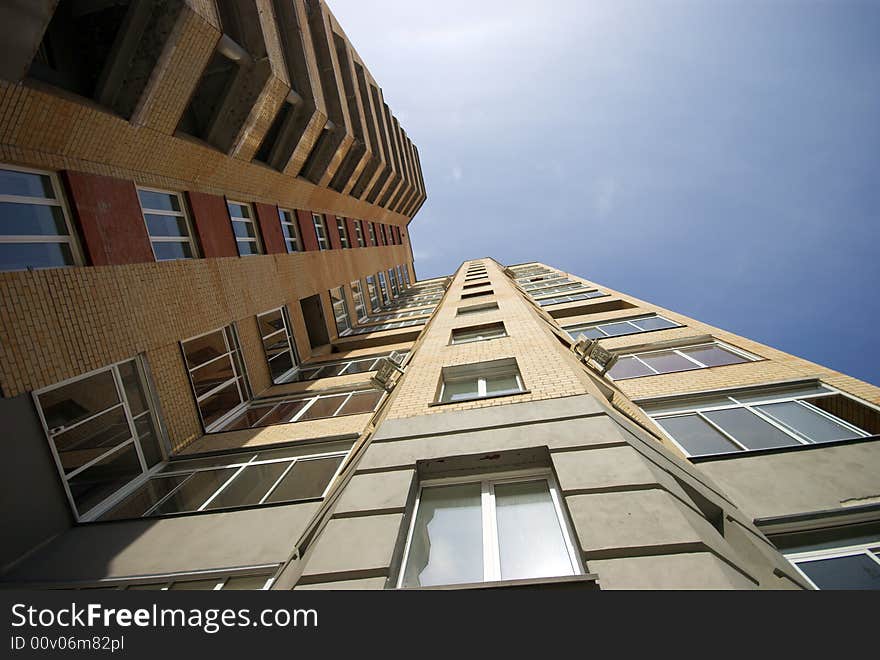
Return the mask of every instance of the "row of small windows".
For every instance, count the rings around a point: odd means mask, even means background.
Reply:
[[[85,263],[71,219],[59,177],[54,173],[4,166],[0,171],[0,270],[17,270],[71,266]],[[157,261],[197,258],[199,254],[194,228],[182,194],[144,187],[137,187],[137,196],[154,256]],[[246,256],[265,253],[252,204],[227,199],[227,208],[239,255]],[[352,220],[356,236],[350,236],[348,222],[337,215],[335,224],[342,248],[380,246],[373,222],[366,222],[369,238],[367,243],[363,220]],[[296,252],[305,250],[295,212],[289,209],[277,208],[278,216],[287,252]],[[319,250],[331,250],[326,216],[319,213],[312,213],[312,220]],[[379,229],[385,245],[403,244],[397,228],[388,231],[381,223]]]

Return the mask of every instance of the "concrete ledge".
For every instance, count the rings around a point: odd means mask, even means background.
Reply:
[[[685,553],[589,561],[589,568],[601,575],[602,590],[617,589],[679,590],[684,589],[757,589],[756,585],[724,562],[708,552]]]

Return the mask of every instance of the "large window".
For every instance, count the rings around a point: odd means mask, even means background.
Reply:
[[[229,454],[209,458],[172,460],[124,500],[103,516],[104,520],[158,516],[271,504],[323,497],[328,487],[340,468],[350,446],[349,443],[333,443],[324,450],[314,445]]]
[[[290,253],[302,251],[303,247],[294,210],[279,209],[279,216],[287,252]]]
[[[350,248],[351,244],[345,219],[337,216],[336,219],[337,228],[340,238],[341,248]]]
[[[572,302],[574,302],[607,296],[609,294],[596,290],[585,291],[562,296],[553,297],[545,299],[540,299],[536,301],[541,307]]]
[[[617,320],[598,323],[591,323],[571,325],[563,327],[574,341],[581,335],[584,335],[591,339],[600,339],[608,337],[621,336],[679,327],[678,324],[659,315],[654,314],[638,318]]]
[[[406,287],[411,287],[411,282],[407,263],[401,266],[403,277],[404,282],[405,280]]]
[[[142,188],[138,188],[138,197],[156,261],[195,258],[196,252],[192,230],[185,209],[182,197],[178,193]]]
[[[370,222],[367,222],[367,226],[369,234],[370,242],[370,246],[376,246],[378,245],[375,232],[374,223]]]
[[[383,305],[391,305],[392,299],[387,282],[385,274],[382,270],[377,273],[377,278],[379,285],[379,289],[381,296]]]
[[[221,427],[225,431],[261,427],[373,412],[383,397],[383,390],[362,387],[353,391],[336,392],[325,394],[317,394],[252,401],[244,411]]]
[[[201,418],[206,431],[212,431],[221,424],[222,420],[249,400],[250,392],[236,335],[233,326],[229,326],[180,342],[193,391]]]
[[[621,356],[607,373],[614,380],[619,380],[720,366],[743,363],[759,359],[743,351],[719,342],[715,342],[680,348],[641,352],[636,354]]]
[[[367,284],[367,291],[369,299],[371,313],[375,313],[381,306],[377,287],[375,277],[369,274],[365,279]]]
[[[36,404],[67,492],[78,518],[88,517],[110,497],[163,460],[149,391],[143,367],[137,358],[108,367],[34,393]]]
[[[828,547],[799,552],[786,552],[786,558],[793,563],[812,585],[819,589],[840,590],[880,590],[880,536],[874,536],[868,542]]]
[[[270,374],[273,383],[285,382],[297,365],[298,359],[287,309],[283,307],[256,316],[263,346],[266,356]]]
[[[0,270],[17,270],[69,266],[81,263],[78,248],[63,196],[61,187],[56,175],[50,173],[1,167],[0,173]]]
[[[367,316],[367,310],[363,292],[360,280],[355,280],[350,283],[355,307],[355,316],[358,322],[363,321]]]
[[[340,286],[329,290],[338,336],[343,336],[349,333],[352,328],[352,323],[345,295],[344,286]]]
[[[507,333],[503,321],[494,323],[455,329],[452,331],[451,344],[463,344],[499,338],[506,337]]]
[[[443,368],[438,401],[443,403],[487,398],[523,392],[524,388],[515,358],[507,358],[488,362],[456,366]]]
[[[248,204],[234,201],[226,201],[240,257],[261,254],[262,249],[252,207]]]
[[[400,297],[400,289],[398,285],[397,276],[394,268],[388,270],[389,280],[392,292],[395,297]]]
[[[327,228],[326,220],[323,214],[312,213],[312,215],[314,228],[318,244],[320,250],[329,250],[331,246],[330,246]]]
[[[759,389],[726,395],[709,394],[675,399],[667,403],[646,403],[641,406],[683,451],[692,456],[807,445],[868,436],[871,434],[830,411],[852,411],[854,407],[867,408],[823,385],[814,385],[788,389]]]
[[[303,381],[334,377],[344,375],[351,375],[370,372],[377,370],[380,361],[385,357],[389,357],[392,353],[382,353],[382,354],[339,360],[320,362],[302,365],[297,372],[295,380]],[[399,351],[398,354],[406,354],[408,351]]]
[[[581,572],[580,563],[564,516],[555,484],[545,471],[475,480],[461,479],[423,482],[414,509],[405,548],[402,568],[397,587],[421,587],[575,575]]]
[[[363,220],[355,220],[354,223],[357,243],[359,247],[366,247],[363,228]]]

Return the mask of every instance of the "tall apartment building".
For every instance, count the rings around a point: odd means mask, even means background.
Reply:
[[[326,6],[318,0],[176,0],[102,3],[61,0],[0,8],[9,57],[0,64],[0,415],[8,452],[0,467],[4,537],[0,585],[37,588],[192,589],[628,588],[797,589],[880,586],[880,389],[539,262],[506,266],[490,258],[467,261],[450,277],[416,280],[407,226],[426,198],[417,150],[383,101],[381,91]]]

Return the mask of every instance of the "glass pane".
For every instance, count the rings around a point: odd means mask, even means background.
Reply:
[[[867,554],[859,554],[850,556],[798,562],[798,567],[821,589],[874,590],[880,589],[880,564],[873,560]]]
[[[200,402],[199,406],[205,425],[208,426],[237,406],[242,402],[236,382],[233,382],[224,388],[213,394]]]
[[[347,395],[337,395],[319,398],[305,412],[299,421],[305,421],[328,417],[332,416],[344,401]]]
[[[53,437],[65,473],[69,473],[101,455],[113,447],[131,439],[131,433],[123,407],[120,406]]]
[[[581,328],[573,327],[566,330],[573,339],[578,340],[580,335],[584,335],[591,339],[601,338],[605,336],[601,331],[594,327]]]
[[[186,475],[163,477],[151,479],[131,495],[107,513],[101,516],[101,520],[114,520],[141,517],[151,508],[185,479]]]
[[[198,368],[191,372],[191,380],[197,396],[201,396],[225,382],[235,377],[235,373],[231,357],[228,355],[212,361]]]
[[[173,212],[180,212],[181,208],[177,195],[152,191],[142,190],[138,189],[138,195],[143,209],[158,210]]]
[[[608,375],[615,380],[619,380],[655,374],[649,368],[633,357],[621,357],[608,372]]]
[[[370,391],[353,394],[340,411],[338,415],[358,414],[372,412],[376,407],[381,399],[382,393],[378,391]]]
[[[422,490],[404,573],[403,585],[413,587],[473,582],[481,582],[484,578],[482,528],[481,487],[479,483],[428,488]]]
[[[244,256],[255,255],[260,254],[259,247],[255,241],[237,241],[238,251],[240,256]]]
[[[631,322],[640,328],[647,331],[677,327],[676,324],[663,318],[658,316],[659,317],[654,317],[632,320]]]
[[[248,207],[244,205],[230,202],[228,202],[228,206],[229,212],[231,217],[236,218],[250,218],[250,213]]]
[[[304,408],[308,402],[307,398],[306,400],[302,400],[286,402],[280,404],[267,416],[262,420],[261,425],[281,424],[291,422],[298,412]]]
[[[700,368],[696,364],[672,351],[661,352],[639,355],[638,357],[644,362],[655,369],[657,372],[662,374],[695,369]]]
[[[813,442],[822,442],[859,437],[854,431],[806,406],[793,401],[756,406],[759,410],[769,415]]]
[[[205,509],[211,509],[258,504],[289,465],[289,462],[279,462],[246,467]]]
[[[29,268],[41,268],[62,267],[74,264],[73,254],[68,243],[0,243],[0,270],[23,270]]]
[[[738,408],[734,409],[705,412],[705,416],[711,420],[749,449],[759,449],[786,446],[801,445],[798,441],[746,409]]]
[[[160,261],[165,260],[186,259],[194,257],[191,245],[188,241],[175,242],[166,242],[154,242],[152,243],[156,259]]]
[[[266,337],[281,330],[285,330],[285,326],[282,315],[281,310],[276,310],[258,316],[257,319],[261,337]]]
[[[192,369],[202,364],[227,352],[227,349],[222,329],[207,335],[184,342],[183,345],[184,351],[189,368]]]
[[[254,224],[249,222],[234,221],[232,224],[235,236],[239,238],[256,238]]]
[[[361,373],[365,373],[374,370],[374,365],[377,359],[371,358],[368,359],[355,361],[346,366],[342,372],[342,375],[351,375]]]
[[[222,588],[224,590],[263,590],[269,578],[268,574],[267,575],[253,576],[232,577],[227,580]]]
[[[628,323],[624,322],[620,322],[616,323],[602,324],[601,329],[610,336],[617,336],[631,334],[637,332],[637,329]]]
[[[237,468],[229,468],[227,469],[213,470],[194,473],[174,494],[150,515],[160,515],[197,510],[211,496],[236,472]]]
[[[153,423],[152,417],[149,413],[145,413],[134,421],[139,442],[147,465],[151,467],[162,461],[163,457],[156,432]]]
[[[129,361],[118,366],[125,394],[132,415],[137,416],[148,409],[148,407],[142,386],[140,376],[133,361]]]
[[[130,444],[68,480],[69,487],[78,511],[83,514],[127,484],[133,479],[141,474],[141,466],[134,446]]]
[[[504,484],[497,484],[494,489],[502,579],[517,579],[571,575],[575,573],[547,482],[538,481]]]
[[[477,383],[476,379],[471,379],[467,380],[458,380],[448,381],[444,383],[442,401],[447,402],[460,400],[466,398],[476,397],[478,394]]]
[[[518,380],[515,375],[505,375],[486,378],[486,388],[488,396],[512,392],[520,391]]]
[[[285,340],[285,346],[277,349],[271,349],[274,350],[282,351],[271,357],[269,363],[269,369],[272,380],[275,382],[283,375],[292,369],[294,365],[293,359]]]
[[[704,364],[710,367],[749,362],[747,359],[722,347],[717,346],[710,346],[679,349],[684,353]]]
[[[107,370],[48,391],[38,396],[39,403],[50,432],[57,427],[66,427],[120,403],[119,397],[112,372]]]
[[[227,431],[255,427],[273,408],[272,404],[267,406],[254,406],[248,407],[245,411],[228,422],[224,425],[222,430]]]
[[[737,451],[741,451],[741,448],[727,438],[710,424],[695,414],[654,420],[662,427],[692,456],[697,456]]]
[[[188,229],[185,220],[179,216],[157,215],[147,213],[145,216],[148,231],[151,237],[184,237],[188,236]]]
[[[44,198],[55,198],[50,176],[4,169],[0,169],[0,194]]]
[[[298,461],[268,498],[266,502],[278,502],[317,498],[321,497],[345,457],[339,456],[329,458],[302,460]]]
[[[0,235],[11,236],[38,236],[69,235],[61,208],[57,206],[26,204],[7,202],[0,202]]]

